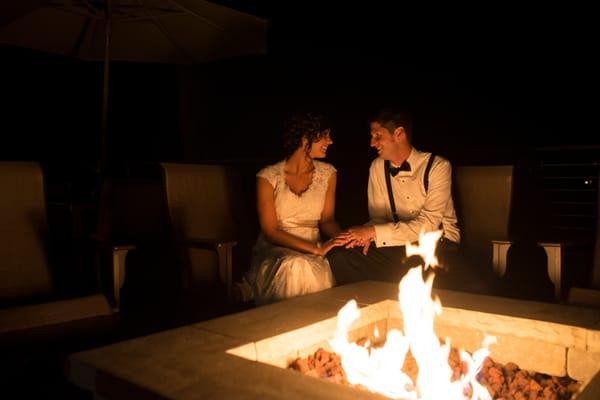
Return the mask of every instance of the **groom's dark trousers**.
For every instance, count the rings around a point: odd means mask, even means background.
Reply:
[[[362,247],[357,247],[350,249],[339,247],[332,249],[327,255],[337,286],[365,280],[372,280],[398,283],[410,268],[424,264],[421,256],[413,256],[406,258],[405,246],[377,247],[372,243],[367,254],[362,254]],[[458,244],[443,239],[438,245],[437,254],[441,268],[435,270],[436,276],[434,282],[434,287],[446,289],[461,290],[482,293],[493,293],[495,285],[486,274],[482,274],[469,268],[460,258]]]
[[[366,280],[372,280],[394,282],[398,283],[410,267],[407,264],[405,246],[382,247],[378,248],[372,244],[366,256],[362,253],[363,247],[356,247],[349,249],[338,247],[332,249],[327,255],[330,265],[336,281],[336,285],[341,285]],[[417,261],[421,261],[420,257]]]

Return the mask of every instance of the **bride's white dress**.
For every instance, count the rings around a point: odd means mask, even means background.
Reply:
[[[324,290],[333,286],[334,280],[328,261],[324,257],[300,252],[270,243],[261,232],[254,248],[251,268],[244,278],[252,288],[254,299],[257,304],[263,304],[283,299]],[[315,168],[310,186],[302,193],[298,195],[291,191],[285,180],[284,161],[267,167],[258,172],[257,176],[264,178],[270,183],[274,190],[275,207],[280,229],[300,238],[315,243],[320,242],[320,237],[318,224],[324,206],[329,177],[337,170],[330,164],[314,160]]]

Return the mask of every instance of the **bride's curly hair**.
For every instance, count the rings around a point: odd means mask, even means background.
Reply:
[[[284,123],[283,130],[283,149],[286,160],[302,145],[302,139],[306,136],[307,142],[305,150],[308,154],[313,143],[317,141],[330,132],[331,128],[331,123],[326,117],[320,114],[312,112],[296,111],[289,116]]]

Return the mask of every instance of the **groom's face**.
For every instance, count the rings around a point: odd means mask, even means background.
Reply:
[[[387,128],[383,127],[380,123],[376,122],[372,122],[370,125],[371,130],[370,131],[371,137],[370,146],[376,149],[378,156],[384,159],[391,159],[396,150],[397,144],[395,139],[391,132]]]

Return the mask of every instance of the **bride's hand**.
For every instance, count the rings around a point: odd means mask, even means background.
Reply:
[[[323,256],[324,256],[333,248],[338,246],[342,246],[347,243],[347,239],[340,237],[335,237],[325,242],[319,249],[318,255]]]

